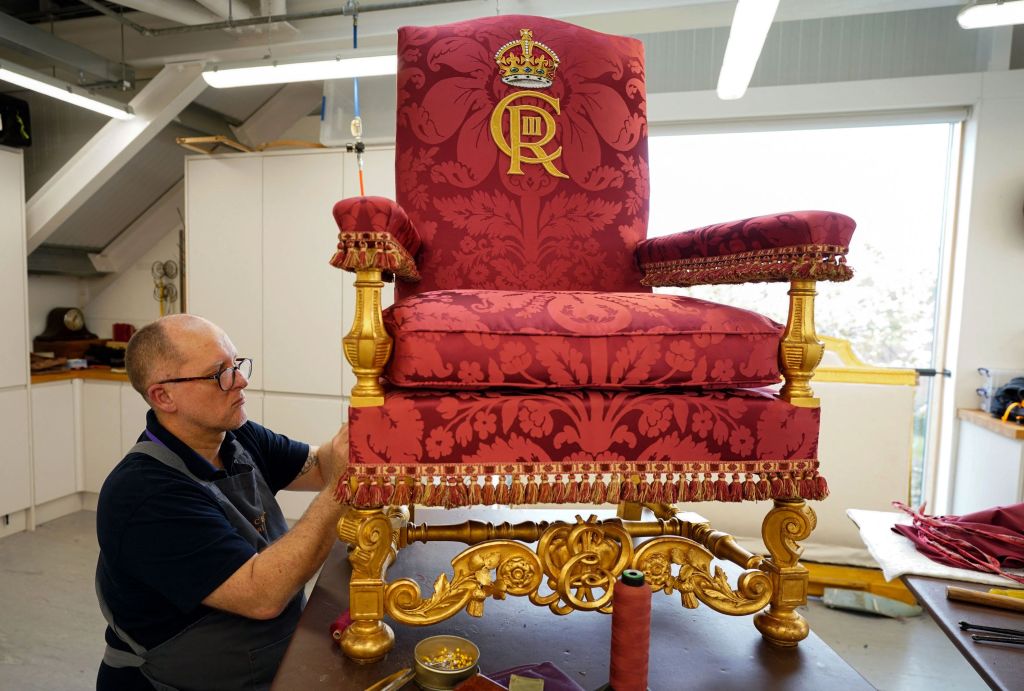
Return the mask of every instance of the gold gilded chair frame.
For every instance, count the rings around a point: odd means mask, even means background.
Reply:
[[[737,545],[732,536],[712,529],[707,523],[681,520],[671,505],[653,505],[655,520],[642,521],[640,504],[620,504],[617,519],[576,518],[575,522],[489,523],[471,520],[458,525],[412,525],[408,511],[398,507],[350,510],[337,526],[338,538],[351,545],[350,624],[339,640],[343,652],[354,661],[370,663],[383,657],[394,644],[394,632],[383,621],[385,614],[404,624],[427,626],[444,620],[463,610],[473,616],[482,616],[486,599],[521,595],[561,616],[576,610],[610,612],[613,584],[624,569],[641,569],[654,592],[679,593],[683,607],[694,608],[700,603],[728,615],[755,614],[754,624],[766,640],[780,646],[794,646],[809,634],[809,626],[795,609],[807,602],[808,572],[798,561],[802,549],[797,543],[809,537],[816,524],[815,514],[802,499],[776,499],[761,525],[768,556],[755,555]],[[391,350],[392,340],[384,329],[381,314],[381,270],[361,269],[356,272],[356,311],[353,327],[342,343],[358,380],[350,395],[352,407],[382,406],[384,393],[379,378]],[[810,279],[791,282],[789,315],[780,348],[780,364],[785,380],[780,396],[796,406],[819,407],[809,383],[825,349],[815,333],[813,312],[816,282]],[[442,573],[433,583],[433,592],[425,596],[416,582],[406,578],[387,583],[385,573],[401,549],[415,542],[452,541],[468,545],[451,561],[452,575]],[[711,563],[715,558],[729,561],[743,569],[733,589],[721,567]]]

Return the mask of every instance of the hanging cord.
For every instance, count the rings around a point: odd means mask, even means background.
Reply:
[[[363,153],[366,147],[362,141],[362,121],[360,112],[359,89],[359,78],[354,76],[353,81],[354,116],[351,122],[351,132],[355,140],[354,148],[356,155],[360,195],[365,196]],[[350,5],[353,9],[353,49],[358,49],[358,2],[350,0]]]

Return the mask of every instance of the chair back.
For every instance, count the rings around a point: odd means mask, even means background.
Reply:
[[[649,197],[644,49],[639,40],[608,35],[545,18],[507,15],[431,27],[400,28],[396,148],[396,200],[407,212],[424,242],[417,260],[422,279],[419,283],[397,283],[398,297],[438,289],[649,291],[641,285],[633,248],[646,236]]]

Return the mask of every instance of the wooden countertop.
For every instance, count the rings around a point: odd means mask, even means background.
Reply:
[[[91,367],[86,369],[60,371],[35,374],[31,374],[31,383],[35,384],[76,379],[85,379],[124,382],[129,382],[126,372],[116,372],[104,367]]]
[[[976,425],[1005,437],[1016,440],[1024,440],[1024,425],[1019,425],[1015,423],[1005,422],[979,409],[957,409],[958,418]]]
[[[993,627],[1020,629],[1024,620],[1020,613],[973,604],[949,600],[946,595],[947,586],[952,585],[985,591],[989,586],[905,574],[902,579],[918,600],[934,619],[960,652],[992,689],[1020,689],[1021,651],[1019,646],[978,643],[971,640],[971,633],[981,633],[960,630],[959,621]]]

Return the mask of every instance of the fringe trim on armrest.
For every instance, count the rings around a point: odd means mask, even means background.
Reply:
[[[339,234],[338,250],[330,260],[332,266],[350,271],[376,268],[407,282],[417,282],[421,278],[414,259],[402,245],[388,232],[376,231],[366,231],[360,232],[344,231]]]
[[[853,269],[846,264],[847,247],[828,245],[807,245],[758,250],[722,256],[698,257],[662,262],[641,264],[644,276],[641,282],[646,286],[681,286],[787,281],[796,279],[821,280],[840,282],[849,280],[853,275]]]
[[[747,473],[686,472],[676,473],[603,474],[575,473],[556,474],[540,473],[436,476],[432,474],[403,475],[354,473],[341,479],[334,493],[338,502],[360,508],[411,505],[451,508],[484,505],[581,504],[617,504],[624,501],[630,502],[667,503],[708,501],[727,502],[756,501],[780,498],[824,499],[828,494],[827,481],[815,470]]]

